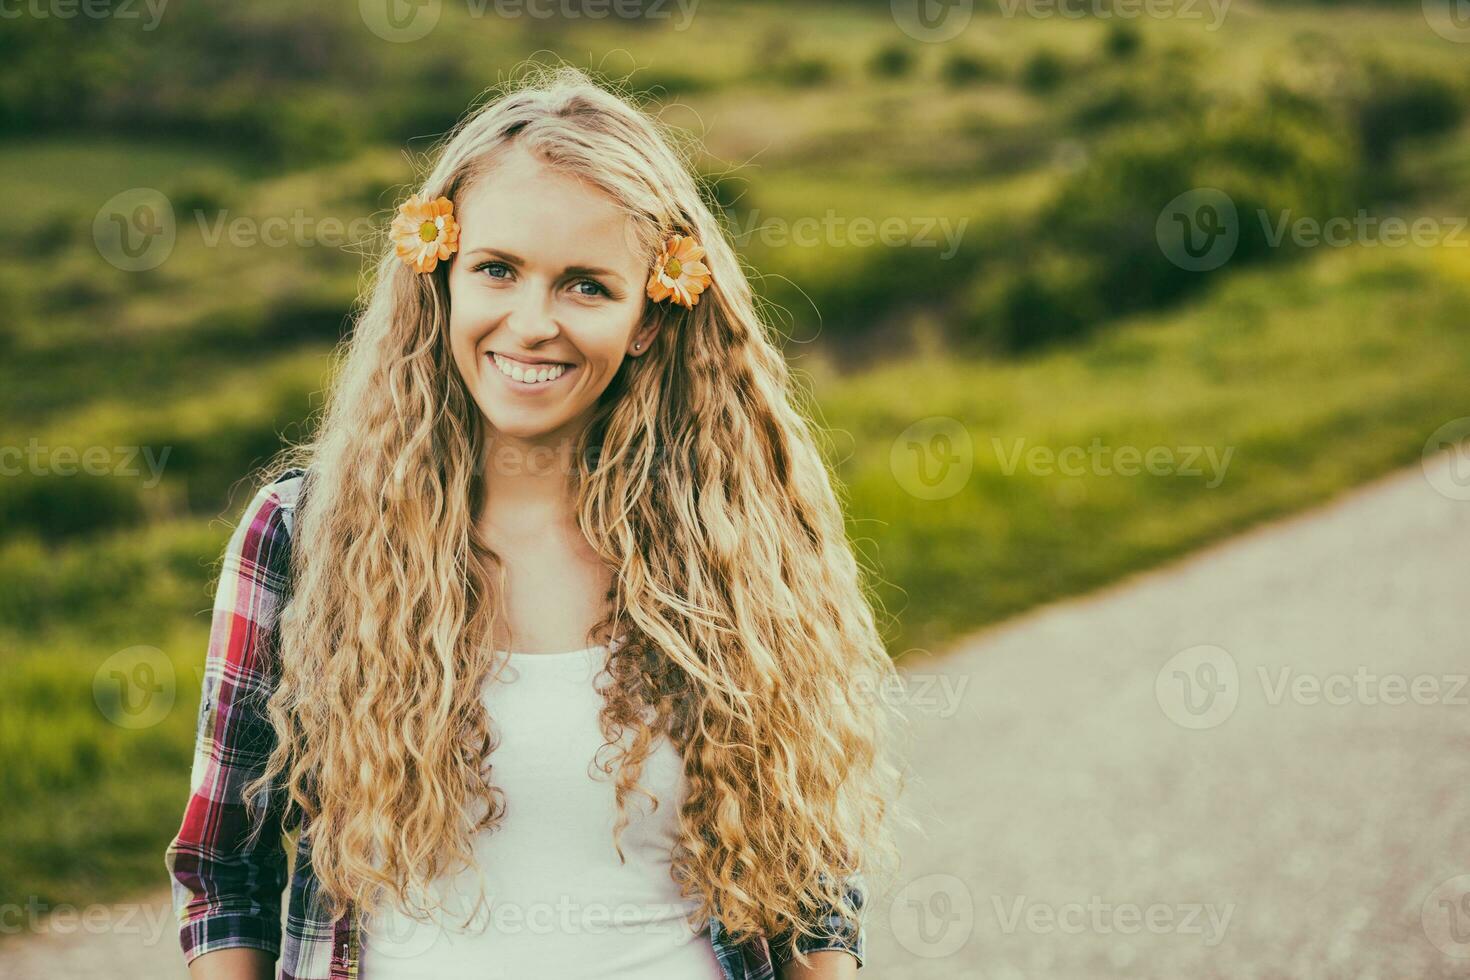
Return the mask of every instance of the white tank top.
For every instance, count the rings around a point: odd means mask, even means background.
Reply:
[[[492,781],[504,792],[505,812],[498,827],[475,840],[476,870],[434,880],[430,897],[443,899],[448,910],[434,910],[432,922],[417,920],[387,903],[362,929],[360,971],[363,980],[527,980],[544,977],[571,980],[721,980],[724,976],[711,944],[707,920],[692,929],[687,921],[698,901],[682,898],[669,870],[685,786],[682,759],[667,737],[659,737],[638,781],[661,801],[655,813],[644,795],[630,792],[621,846],[628,863],[620,864],[612,839],[616,810],[613,780],[591,765],[604,739],[596,721],[602,700],[595,682],[609,648],[600,646],[559,654],[512,654],[500,677],[486,684],[485,699],[499,744],[490,756]]]

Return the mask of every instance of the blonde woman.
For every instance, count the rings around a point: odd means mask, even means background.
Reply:
[[[230,541],[215,605],[191,794],[167,858],[189,971],[196,978],[275,977],[293,980],[483,977],[642,980],[746,980],[853,977],[862,963],[870,882],[897,861],[890,826],[903,778],[890,755],[896,710],[877,695],[893,678],[828,473],[735,254],[666,130],[640,108],[565,66],[527,77],[472,113],[446,138],[425,181],[401,208],[313,439],[274,460]]]

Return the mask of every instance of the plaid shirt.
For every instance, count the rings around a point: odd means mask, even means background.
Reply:
[[[263,707],[276,677],[273,653],[279,640],[277,619],[289,597],[291,532],[305,471],[297,467],[256,493],[227,545],[215,600],[197,726],[190,791],[179,831],[164,853],[186,962],[216,949],[252,947],[279,957],[279,980],[346,980],[358,977],[361,943],[357,910],[351,905],[335,922],[317,900],[318,883],[312,871],[309,834],[299,834],[284,923],[281,917],[281,897],[288,884],[284,835],[296,828],[283,819],[282,794],[269,801],[268,818],[253,846],[247,839],[250,828],[241,790],[262,771],[276,738]],[[776,942],[760,936],[740,944],[731,941],[717,917],[710,918],[708,935],[726,980],[773,980],[791,957],[788,933]],[[848,951],[863,965],[864,926],[827,907],[817,919],[826,939],[797,936],[796,947],[807,952],[828,949]],[[849,900],[862,912],[867,887],[858,873],[847,880]]]

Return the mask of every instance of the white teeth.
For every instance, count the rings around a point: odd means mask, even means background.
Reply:
[[[493,354],[494,363],[502,373],[516,381],[529,384],[542,383],[559,378],[567,369],[566,365],[547,365],[533,368],[503,357],[497,354]]]

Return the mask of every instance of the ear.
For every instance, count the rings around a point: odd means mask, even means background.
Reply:
[[[649,351],[662,326],[665,317],[658,312],[645,321],[632,335],[629,339],[626,351],[627,356],[634,357],[641,356]]]

